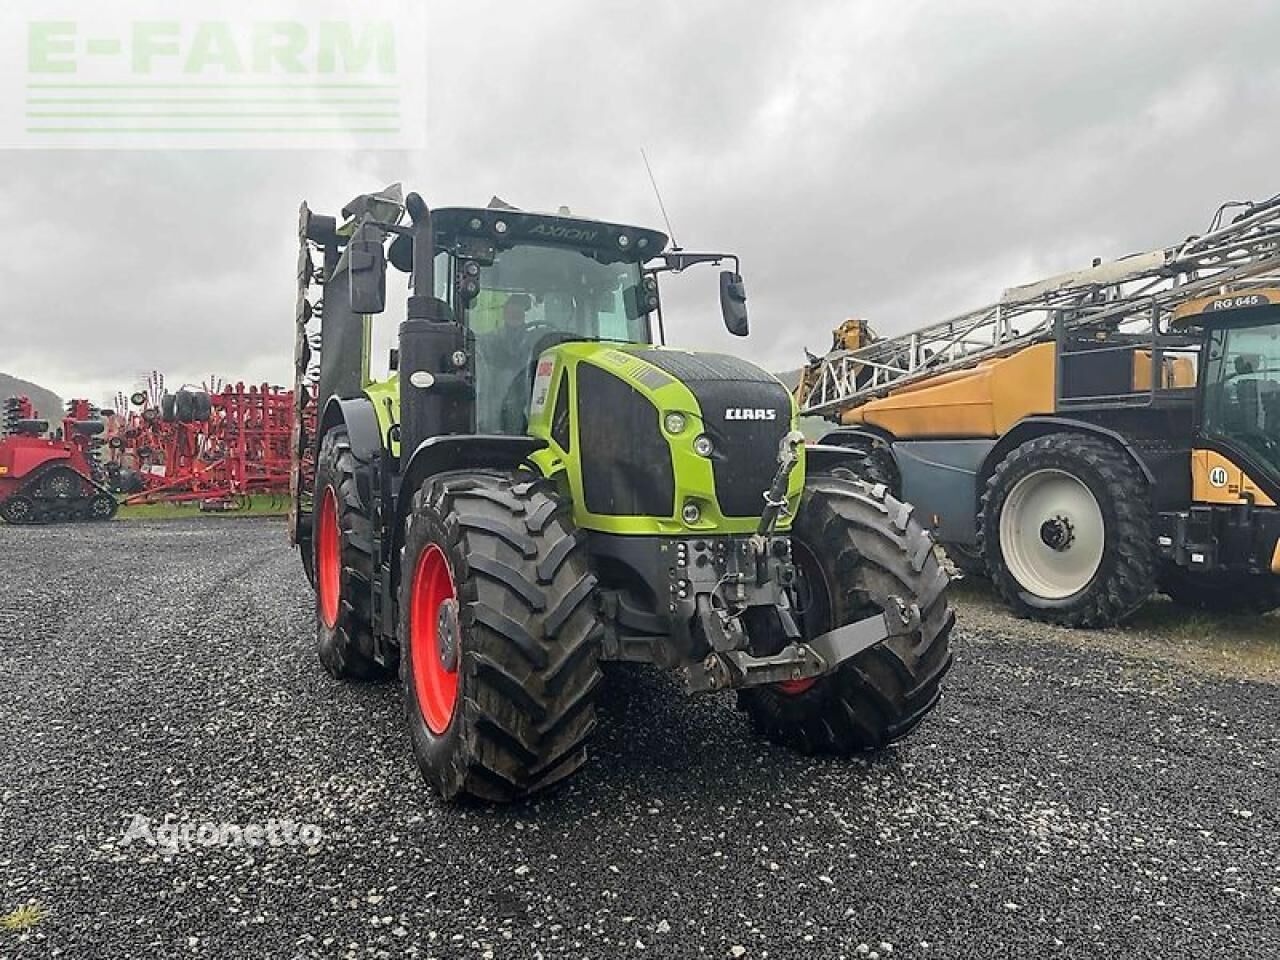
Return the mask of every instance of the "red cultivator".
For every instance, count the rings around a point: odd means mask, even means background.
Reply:
[[[153,376],[149,391],[140,391],[130,399],[143,409],[129,415],[121,433],[111,439],[112,463],[108,468],[118,489],[130,495],[126,503],[176,502],[189,501],[224,503],[255,493],[286,493],[289,479],[289,444],[293,398],[290,392],[264,384],[246,387],[242,382],[216,390],[184,387],[175,393],[162,392],[164,382]]]
[[[4,435],[0,442],[0,517],[11,524],[37,524],[111,519],[116,514],[116,500],[104,484],[105,476],[96,456],[106,424],[86,400],[69,401],[66,414],[54,437],[48,437],[49,423],[35,417],[31,402],[25,397],[15,397],[6,402],[4,414]]]

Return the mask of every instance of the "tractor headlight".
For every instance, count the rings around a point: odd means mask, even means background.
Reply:
[[[693,525],[698,523],[701,518],[701,512],[699,507],[694,501],[686,501],[682,509],[681,513],[683,521],[688,525]]]
[[[709,458],[714,453],[714,444],[712,440],[709,436],[702,434],[695,438],[693,445],[694,452],[705,458]]]
[[[668,412],[664,418],[664,426],[667,432],[671,434],[679,434],[686,428],[687,421],[684,415],[678,412]]]

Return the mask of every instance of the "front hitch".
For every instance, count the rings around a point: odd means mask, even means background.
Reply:
[[[898,596],[890,596],[888,609],[826,632],[808,641],[793,641],[777,654],[759,657],[740,650],[714,650],[698,664],[687,665],[683,671],[686,692],[691,693],[748,687],[821,677],[835,671],[840,665],[891,637],[914,634],[919,628],[921,615],[917,605],[906,603]]]

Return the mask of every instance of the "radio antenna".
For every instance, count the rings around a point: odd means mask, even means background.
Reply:
[[[640,150],[645,167],[652,186],[672,244],[672,249],[676,251],[681,249],[676,237],[658,186],[644,148],[641,146]]]

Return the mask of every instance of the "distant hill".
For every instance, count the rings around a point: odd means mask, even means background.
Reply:
[[[48,420],[52,423],[61,420],[64,407],[62,399],[51,391],[31,382],[0,372],[0,402],[10,397],[25,395],[31,400],[36,409],[39,418]]]

